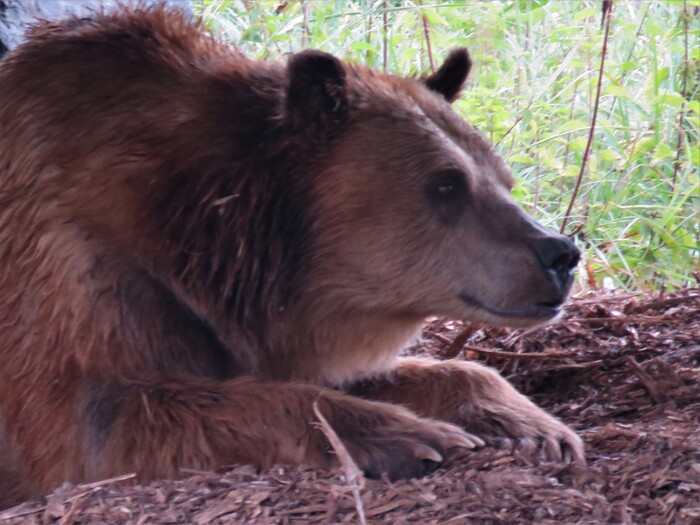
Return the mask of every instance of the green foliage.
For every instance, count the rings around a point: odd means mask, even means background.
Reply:
[[[467,88],[455,109],[494,142],[519,179],[513,194],[525,207],[551,227],[558,229],[571,196],[587,142],[599,70],[603,38],[600,1],[517,0],[500,2],[408,0],[194,0],[200,13],[215,31],[253,57],[276,59],[307,47],[326,50],[344,58],[402,75],[426,71],[442,59],[453,46],[468,46],[476,65]],[[616,0],[614,9],[596,130],[589,164],[567,231],[574,232],[586,255],[580,284],[591,287],[642,288],[680,287],[699,279],[700,207],[700,1],[694,0],[647,2]]]

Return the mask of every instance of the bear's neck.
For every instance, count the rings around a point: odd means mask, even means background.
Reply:
[[[414,314],[390,314],[375,312],[351,312],[334,309],[331,304],[326,310],[314,312],[305,310],[286,316],[272,327],[269,352],[260,363],[260,376],[278,379],[288,379],[336,387],[341,387],[356,381],[378,375],[393,367],[402,350],[419,337],[425,320]]]

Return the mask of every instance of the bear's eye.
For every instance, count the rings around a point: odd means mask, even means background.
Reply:
[[[426,196],[432,208],[436,211],[441,222],[448,223],[456,219],[464,208],[467,203],[468,194],[465,174],[461,171],[457,169],[445,169],[432,174],[426,188]]]
[[[444,202],[450,200],[458,199],[466,196],[467,191],[465,177],[461,171],[456,169],[448,169],[437,172],[432,175],[427,187],[427,195],[429,199],[438,202]]]

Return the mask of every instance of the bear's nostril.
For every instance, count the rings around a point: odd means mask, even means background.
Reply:
[[[554,300],[538,302],[537,305],[538,306],[549,308],[556,308],[562,305],[562,299],[556,299],[558,300]]]
[[[552,264],[550,269],[558,274],[565,274],[569,275],[574,271],[579,262],[580,258],[580,253],[574,253],[572,254],[563,254],[556,259]]]

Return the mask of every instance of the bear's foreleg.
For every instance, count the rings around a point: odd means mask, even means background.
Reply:
[[[177,475],[182,469],[217,469],[231,464],[244,462],[263,467],[278,463],[329,466],[335,463],[335,457],[327,440],[320,429],[313,408],[314,401],[360,467],[371,477],[386,473],[392,478],[422,475],[439,463],[447,450],[456,447],[473,447],[479,440],[448,423],[419,418],[404,408],[360,399],[331,390],[309,385],[277,382],[261,382],[254,379],[238,379],[220,383],[192,382],[151,385],[132,385],[102,390],[116,396],[90,408],[96,436],[103,435],[97,446],[90,446],[95,462],[92,477],[104,477],[126,472],[138,472],[141,481]],[[100,415],[100,404],[107,414]],[[107,422],[110,412],[114,418]]]

